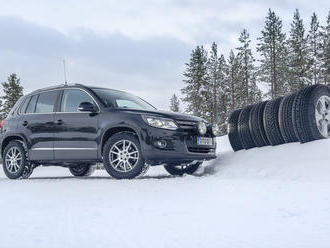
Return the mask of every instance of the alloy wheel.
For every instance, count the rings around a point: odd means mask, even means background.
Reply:
[[[330,134],[330,97],[326,96],[321,96],[318,100],[315,109],[315,118],[317,126],[318,129],[321,135],[325,138],[329,138]]]
[[[138,162],[139,158],[139,151],[135,144],[131,141],[127,140],[121,140],[117,142],[111,147],[109,154],[109,160],[110,164],[116,171],[125,173],[130,171],[134,169],[134,168]]]
[[[9,172],[13,174],[17,173],[20,169],[22,165],[22,155],[20,151],[17,147],[13,146],[15,147],[11,147],[8,151],[5,158],[6,163],[6,167]]]

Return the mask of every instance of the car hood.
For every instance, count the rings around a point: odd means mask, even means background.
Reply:
[[[176,120],[189,121],[206,121],[201,118],[194,116],[186,114],[174,112],[159,110],[148,110],[130,109],[126,109],[120,108],[122,109],[116,109],[122,112],[124,112],[138,114],[154,115],[172,119]]]

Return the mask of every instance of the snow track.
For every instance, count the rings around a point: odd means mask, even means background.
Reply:
[[[0,171],[0,248],[7,248],[100,247],[168,247],[172,248],[179,247],[251,247],[255,248],[276,247],[328,247],[330,240],[330,140],[322,140],[302,145],[296,143],[273,147],[256,148],[246,151],[232,152],[226,136],[218,141],[219,158],[209,163],[194,176],[187,176],[176,178],[169,176],[162,167],[154,167],[141,179],[119,181],[109,178],[104,171],[98,171],[93,177],[80,179],[71,177],[69,171],[64,168],[37,168],[30,180],[9,181]]]

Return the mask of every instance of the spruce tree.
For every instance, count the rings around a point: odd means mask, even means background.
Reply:
[[[258,38],[259,42],[257,46],[257,50],[261,55],[259,71],[258,75],[261,82],[266,82],[270,86],[270,90],[268,94],[272,99],[283,95],[287,93],[287,62],[287,51],[285,42],[286,38],[285,34],[282,30],[282,22],[278,16],[276,16],[275,12],[270,9],[266,18],[264,29],[261,33],[261,37]]]
[[[320,82],[321,74],[321,40],[321,34],[319,28],[319,22],[316,14],[314,12],[311,18],[310,28],[308,36],[308,49],[310,60],[309,80],[314,84],[318,84]]]
[[[183,75],[184,75],[185,79],[184,78],[185,87],[181,90],[183,95],[183,100],[187,106],[187,112],[192,113],[192,114],[203,118],[207,118],[207,106],[206,104],[208,83],[207,66],[207,53],[203,46],[198,46],[192,51],[189,63],[186,63],[186,69]]]
[[[14,72],[13,74],[12,74],[8,77],[8,81],[2,83],[3,90],[4,94],[1,98],[2,102],[2,109],[1,113],[3,114],[3,117],[6,117],[19,98],[23,96],[23,88],[20,83],[20,80]]]
[[[238,52],[238,59],[241,65],[241,71],[239,74],[241,78],[241,85],[240,89],[241,93],[241,99],[244,106],[255,103],[261,100],[261,93],[256,84],[256,73],[254,63],[255,62],[250,46],[251,41],[249,37],[249,34],[245,28],[240,35],[239,40],[241,46],[237,48]]]
[[[225,60],[223,55],[218,56],[218,50],[217,45],[214,41],[211,47],[210,55],[207,64],[208,72],[208,96],[206,100],[209,112],[208,117],[209,115],[209,121],[213,123],[219,123],[221,117],[220,110],[223,106],[220,105],[220,96],[223,90],[222,87],[224,83],[225,76],[224,74]]]
[[[179,112],[180,110],[180,103],[179,98],[175,95],[177,94],[173,94],[173,95],[170,100],[170,110],[173,112]]]
[[[289,91],[293,92],[303,88],[309,84],[310,84],[309,78],[310,61],[307,43],[307,39],[305,35],[305,31],[303,21],[300,16],[298,9],[296,9],[291,26],[290,33],[290,37],[288,41],[289,59],[289,71],[290,75],[289,80]]]
[[[321,74],[322,82],[325,84],[330,85],[330,10],[327,18],[326,25],[322,27],[322,34],[321,32],[322,39],[321,58]]]
[[[235,53],[231,49],[227,63],[226,78],[226,93],[225,91],[223,102],[227,101],[228,103],[228,111],[226,111],[230,113],[232,112],[236,109],[240,108],[244,106],[242,99],[241,89],[240,78],[241,67],[240,62]]]

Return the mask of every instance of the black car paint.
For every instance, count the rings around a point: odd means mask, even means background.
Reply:
[[[102,152],[103,146],[109,136],[114,133],[120,131],[132,131],[138,136],[145,161],[153,165],[168,163],[176,163],[187,162],[195,160],[208,160],[216,158],[215,154],[216,144],[215,139],[209,130],[206,136],[213,138],[213,146],[202,146],[210,152],[192,152],[188,151],[188,146],[192,149],[198,150],[201,146],[197,146],[196,137],[198,135],[197,127],[189,130],[180,128],[176,130],[169,130],[156,128],[149,125],[143,120],[142,115],[148,115],[157,116],[196,123],[203,120],[201,118],[179,113],[155,110],[142,110],[122,108],[112,108],[106,107],[95,93],[88,87],[81,85],[74,85],[70,86],[61,86],[35,91],[25,97],[47,91],[51,91],[55,90],[59,92],[55,107],[54,108],[54,113],[40,114],[18,114],[19,107],[14,108],[1,130],[1,156],[5,145],[12,138],[19,137],[25,142],[30,160],[45,165],[63,165],[85,161],[98,162],[102,161]],[[79,89],[88,93],[96,101],[95,112],[88,112],[64,113],[60,112],[60,100],[64,89]],[[166,140],[169,146],[165,149],[157,148],[153,143],[158,140]],[[80,148],[77,150],[70,150],[70,148]]]

